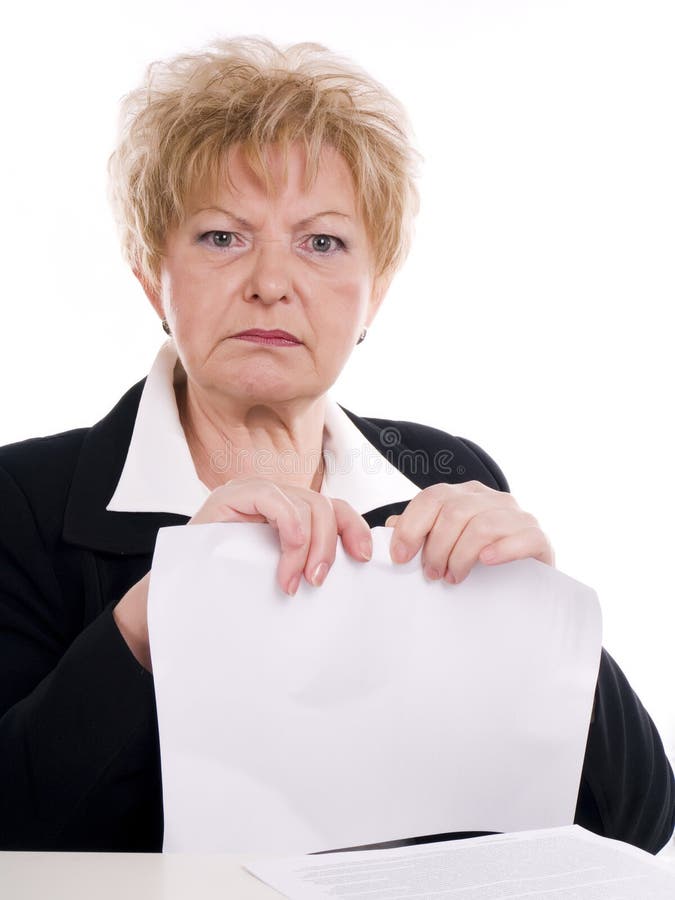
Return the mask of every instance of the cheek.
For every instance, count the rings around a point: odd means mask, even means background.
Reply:
[[[210,327],[210,322],[222,306],[224,291],[215,284],[213,278],[206,277],[204,272],[198,268],[184,265],[179,269],[170,273],[168,284],[168,299],[178,330],[190,333],[197,329]]]
[[[315,307],[318,317],[331,322],[331,328],[339,334],[351,334],[358,326],[367,308],[370,292],[370,281],[360,273],[342,273],[338,276],[327,279],[320,290],[314,291]]]

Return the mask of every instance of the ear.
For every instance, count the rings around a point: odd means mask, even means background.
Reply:
[[[368,310],[368,314],[364,324],[367,328],[372,323],[387,292],[393,278],[393,273],[388,273],[375,276],[371,293]]]
[[[139,269],[133,268],[132,270],[134,275],[142,286],[144,292],[148,298],[161,320],[165,318],[162,302],[158,292],[154,289]]]

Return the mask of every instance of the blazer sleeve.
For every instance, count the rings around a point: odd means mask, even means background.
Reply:
[[[656,727],[620,668],[607,651],[603,649],[575,816],[576,823],[601,835],[630,843],[652,853],[658,852],[669,841],[675,827],[675,779]]]
[[[32,850],[110,850],[161,849],[162,820],[148,822],[149,810],[161,808],[161,788],[158,772],[146,763],[158,757],[153,677],[135,661],[115,624],[111,605],[82,630],[81,606],[63,595],[52,556],[45,548],[32,511],[21,489],[7,472],[0,467],[0,721],[0,848]],[[147,834],[153,834],[152,846],[147,846]]]

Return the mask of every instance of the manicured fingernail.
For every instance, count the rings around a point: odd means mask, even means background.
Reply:
[[[392,552],[394,560],[398,562],[403,562],[407,559],[408,555],[408,550],[405,544],[400,541],[396,541],[392,548]]]
[[[359,550],[363,560],[370,560],[372,556],[372,546],[370,541],[364,539],[359,545]]]
[[[314,570],[311,577],[311,583],[315,586],[320,586],[323,582],[327,574],[328,570],[328,564],[325,562],[320,563]]]
[[[294,596],[297,591],[299,585],[300,579],[300,574],[296,574],[291,580],[288,585],[287,592],[289,596]]]

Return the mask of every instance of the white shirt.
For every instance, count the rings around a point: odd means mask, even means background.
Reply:
[[[106,509],[119,512],[164,512],[190,516],[194,515],[211,491],[198,477],[179,417],[174,388],[176,377],[182,373],[174,343],[170,338],[161,347],[144,384],[128,452],[119,482]],[[421,489],[402,474],[366,439],[329,393],[326,401],[322,451],[325,465],[320,493],[347,501],[360,514],[387,504],[412,499]]]

